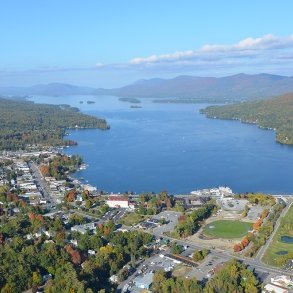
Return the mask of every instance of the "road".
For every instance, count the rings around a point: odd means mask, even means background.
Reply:
[[[157,259],[158,258],[158,254],[155,254],[144,260],[140,260],[136,262],[136,265],[138,265],[135,270],[135,272],[128,277],[125,281],[119,283],[118,288],[117,286],[116,292],[124,292],[122,291],[125,285],[133,282],[136,277],[138,276],[138,272],[143,270],[143,268],[148,266],[153,261]]]
[[[199,245],[193,242],[186,239],[182,239],[178,240],[178,239],[167,236],[163,234],[159,235],[154,233],[150,231],[144,230],[144,232],[151,234],[157,237],[161,237],[170,240],[170,242],[176,242],[181,245],[184,246],[189,246],[189,248],[194,249],[200,249],[198,250],[205,248],[209,249],[211,254],[220,258],[226,257],[227,258],[231,259],[233,258],[242,261],[246,264],[263,271],[272,273],[283,274],[287,275],[290,274],[288,271],[281,269],[276,268],[262,263],[257,259],[251,258],[246,257],[232,254],[224,250],[216,249],[212,249],[208,246]],[[125,226],[126,229],[141,231],[140,229],[127,227]]]
[[[37,185],[44,199],[48,202],[47,206],[50,210],[55,204],[56,206],[56,202],[55,200],[51,195],[50,189],[44,177],[34,162],[29,162],[29,167],[32,172]]]

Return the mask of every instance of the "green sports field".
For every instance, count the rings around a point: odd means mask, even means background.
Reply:
[[[244,237],[247,233],[248,231],[252,229],[252,225],[250,223],[237,221],[227,220],[220,220],[212,222],[205,226],[204,231],[205,236],[209,236],[217,238],[224,238],[228,239],[235,238],[240,238]]]

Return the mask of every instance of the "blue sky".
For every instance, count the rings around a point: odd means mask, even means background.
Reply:
[[[17,85],[30,85],[39,83],[62,82],[99,87],[111,87],[120,86],[142,78],[161,77],[171,77],[184,74],[206,76],[223,76],[240,72],[251,73],[265,72],[288,75],[293,75],[293,1],[272,1],[256,0],[237,1],[229,0],[215,1],[116,0],[85,0],[0,0],[0,36],[1,40],[0,69],[0,86]]]

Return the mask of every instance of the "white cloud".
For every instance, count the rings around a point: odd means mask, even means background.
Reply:
[[[263,36],[259,38],[247,38],[242,40],[237,43],[229,45],[216,44],[214,45],[207,44],[198,49],[194,50],[182,51],[178,51],[173,53],[157,55],[153,55],[146,57],[137,57],[132,59],[129,63],[133,65],[140,65],[154,63],[171,63],[186,60],[201,60],[218,59],[241,58],[250,58],[262,54],[266,51],[286,49],[293,48],[293,35],[285,37],[276,36],[271,34]]]

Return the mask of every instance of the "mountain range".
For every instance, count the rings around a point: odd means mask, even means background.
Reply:
[[[174,78],[168,79],[157,78],[140,80],[123,87],[110,89],[83,87],[61,83],[54,83],[39,85],[28,87],[4,87],[0,88],[0,95],[93,95],[114,95],[122,97],[128,97],[171,98],[215,98],[220,100],[224,98],[229,99],[250,99],[270,97],[287,93],[293,92],[293,77],[282,76],[262,73],[262,74],[249,75],[241,73],[240,74],[224,77],[207,77],[179,76]]]

